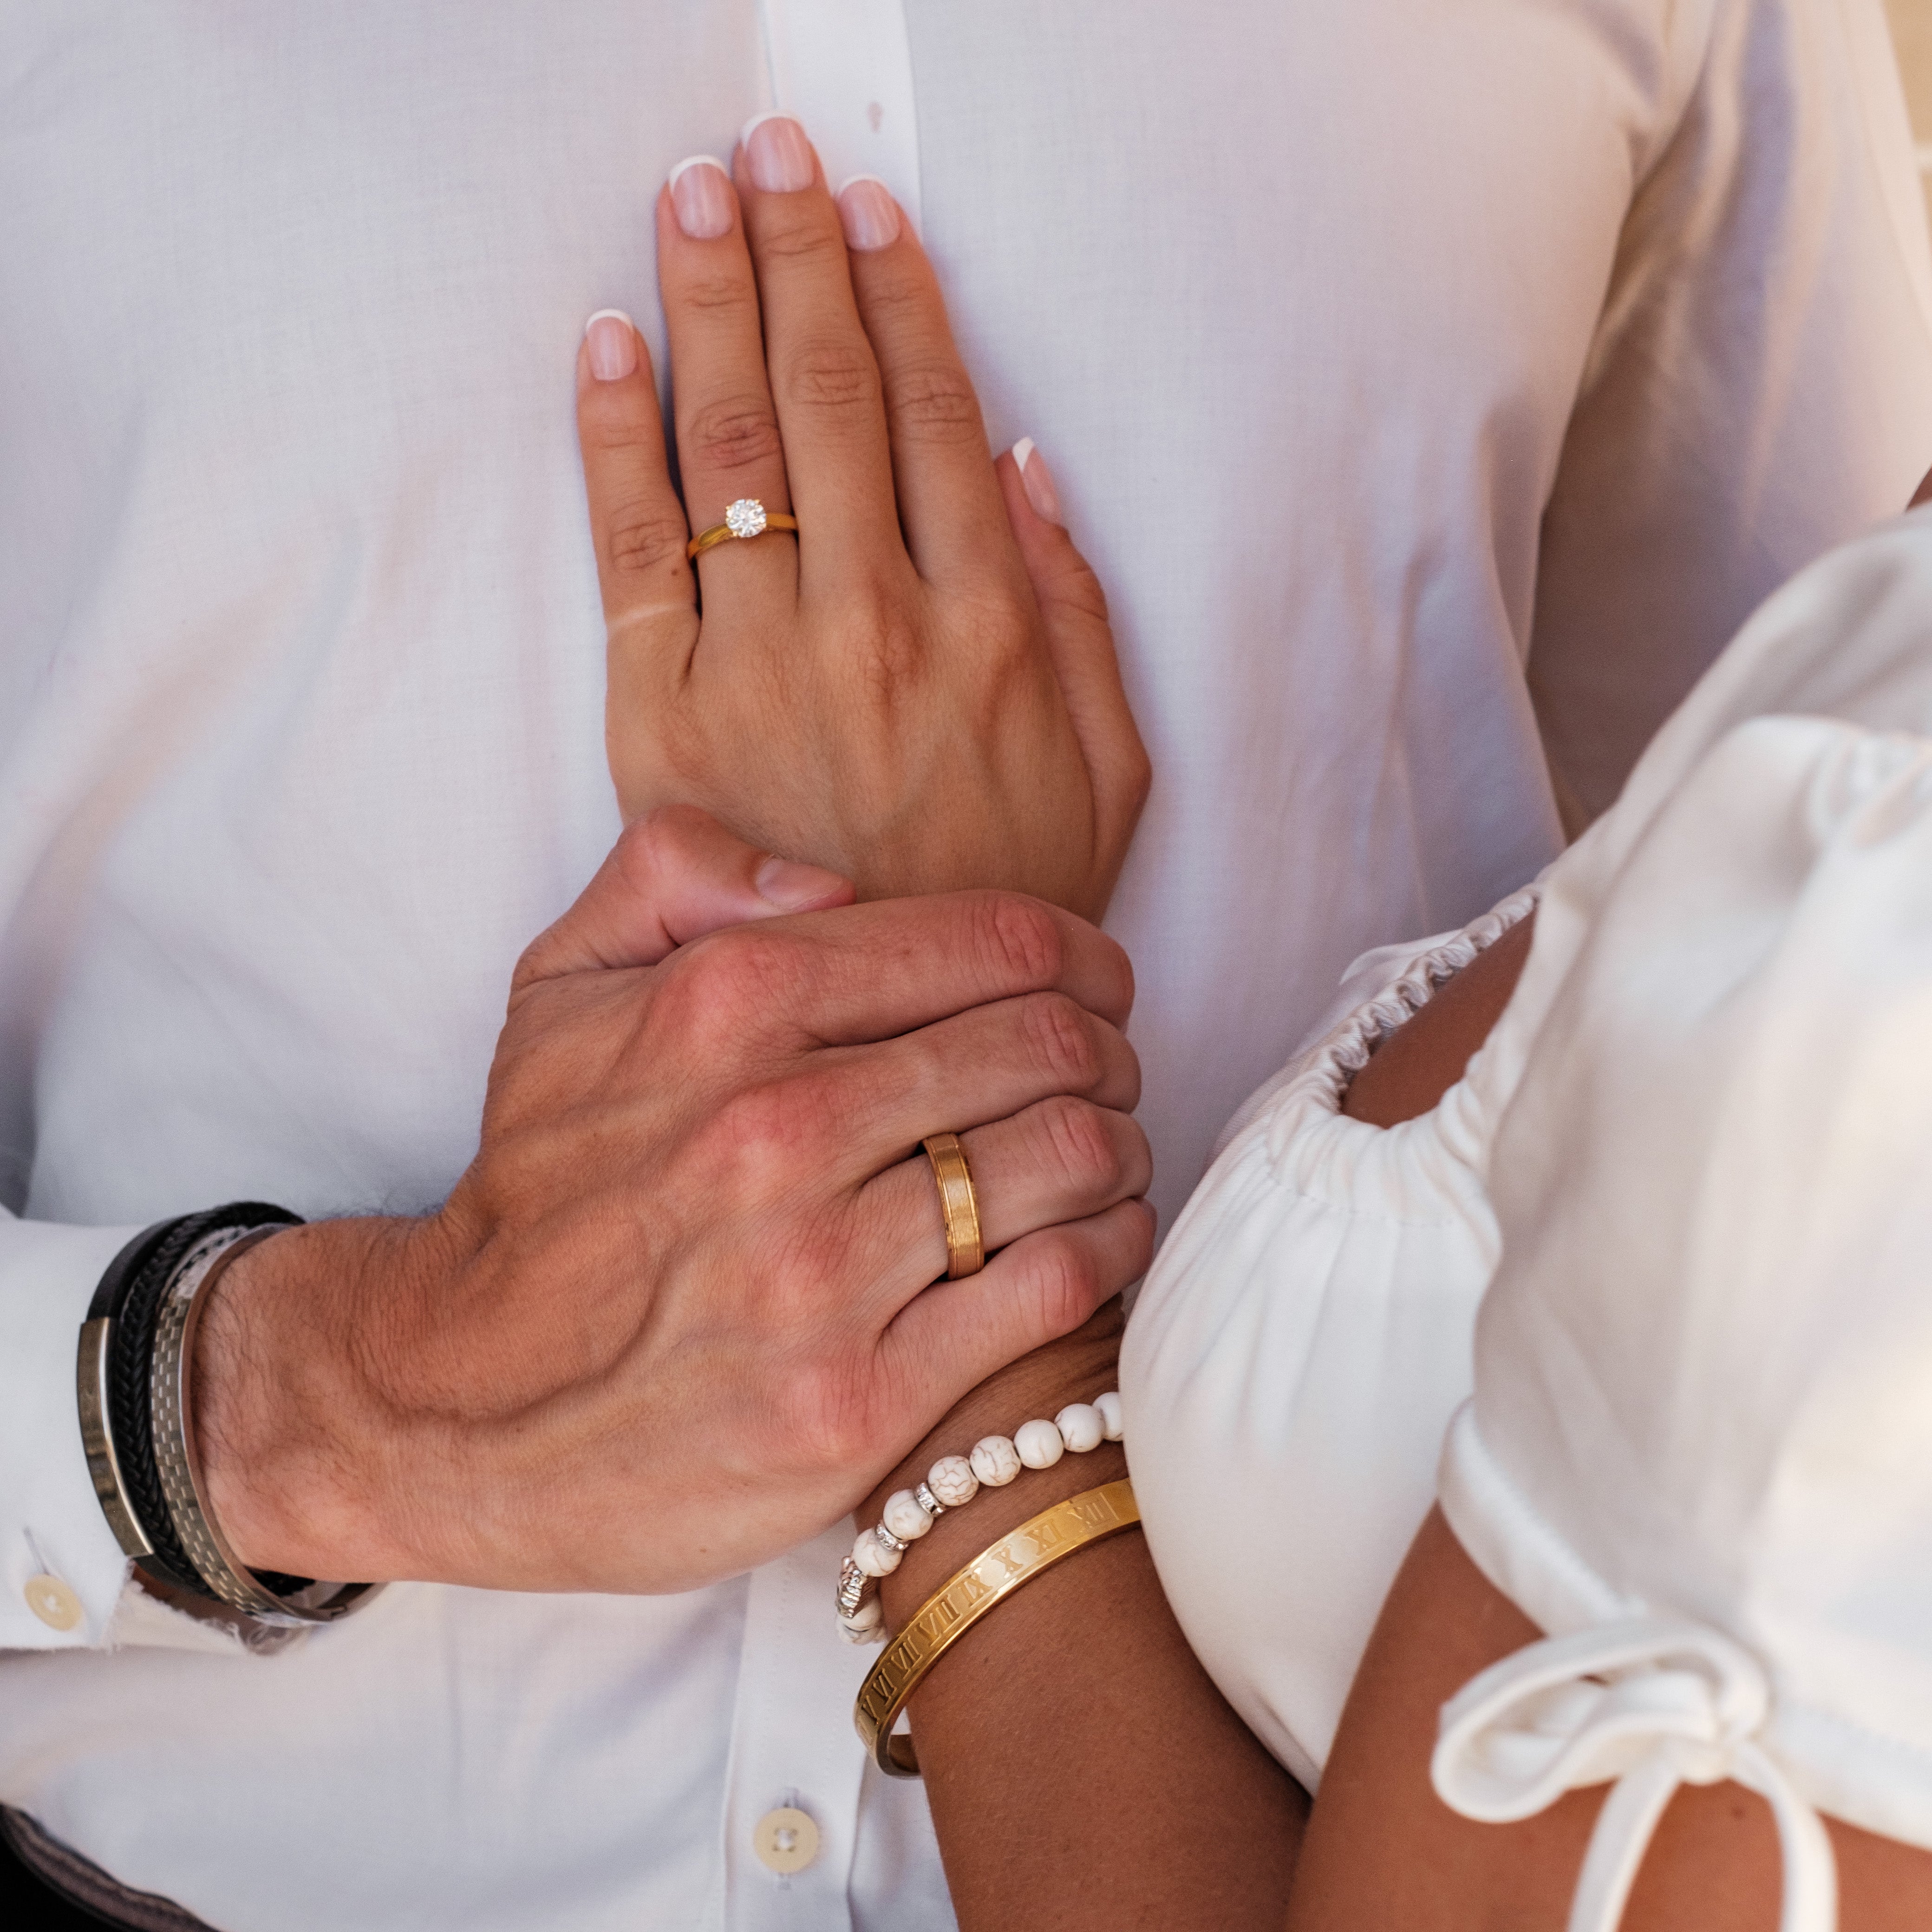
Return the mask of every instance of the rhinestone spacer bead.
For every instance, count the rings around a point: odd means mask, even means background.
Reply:
[[[874,1527],[872,1533],[881,1544],[896,1553],[902,1554],[909,1546],[906,1541],[896,1536],[882,1523]]]
[[[912,1492],[914,1500],[931,1516],[935,1518],[945,1512],[946,1506],[938,1500],[926,1482],[922,1480]]]
[[[836,1598],[841,1616],[849,1616],[856,1607],[863,1593],[867,1577],[850,1555],[842,1560]]]

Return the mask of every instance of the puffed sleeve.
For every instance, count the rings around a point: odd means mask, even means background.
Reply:
[[[1360,1654],[1403,1553],[1429,1507],[1444,1426],[1469,1389],[1471,1338],[1478,1304],[1495,1259],[1495,1232],[1482,1182],[1492,1100],[1482,1054],[1430,1114],[1384,1130],[1339,1112],[1348,1080],[1376,1043],[1531,908],[1534,890],[1516,895],[1465,932],[1379,952],[1351,975],[1356,1002],[1250,1104],[1174,1230],[1136,1302],[1123,1348],[1121,1389],[1132,1474],[1161,1581],[1189,1640],[1230,1702],[1285,1765],[1310,1787],[1318,1781]]]
[[[1462,1547],[1546,1636],[1485,1670],[1445,1706],[1432,1769],[1438,1793],[1472,1818],[1526,1817],[1576,1786],[1616,1785],[1600,1812],[1571,1923],[1609,1925],[1676,1784],[1741,1780],[1772,1803],[1784,1851],[1786,1926],[1830,1926],[1832,1853],[1818,1813],[1924,1848],[1932,1839],[1932,664],[1923,597],[1915,624],[1870,596],[1844,598],[1814,641],[1826,656],[1917,664],[1917,692],[1894,679],[1880,730],[1822,716],[1757,716],[1720,736],[1618,839],[1552,868],[1548,896],[1590,911],[1537,934],[1540,975],[1553,990],[1496,1135],[1490,1186],[1502,1256],[1475,1331],[1474,1396],[1452,1423],[1441,1465],[1441,1502]],[[1868,556],[1832,573],[1840,591],[1882,584]]]

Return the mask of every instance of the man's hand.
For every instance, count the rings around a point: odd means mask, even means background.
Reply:
[[[1021,889],[1095,919],[1104,910],[1146,793],[1149,767],[1124,694],[1100,586],[1064,530],[1044,459],[992,462],[974,392],[953,344],[931,265],[895,202],[877,182],[850,183],[836,206],[798,124],[780,116],[759,123],[736,156],[736,188],[715,163],[688,164],[658,201],[658,259],[671,350],[682,501],[672,484],[649,356],[630,323],[614,314],[593,320],[579,358],[579,427],[608,635],[608,748],[626,818],[670,800],[698,802],[757,843],[838,868],[868,898],[989,884]],[[723,542],[688,563],[685,544],[743,497],[798,516],[800,534]]]
[[[243,1560],[260,1568],[337,1578],[419,1577],[520,1589],[649,1592],[691,1588],[755,1564],[843,1515],[952,1402],[998,1366],[1075,1328],[1146,1266],[1152,1240],[1135,1058],[1120,1033],[1132,998],[1126,956],[1092,927],[1035,901],[992,892],[853,908],[844,880],[766,858],[688,808],[632,825],[580,901],[520,962],[490,1082],[478,1155],[435,1216],[326,1222],[276,1236],[243,1256],[218,1284],[196,1350],[197,1431],[215,1510]],[[994,1258],[979,1276],[945,1283],[943,1222],[922,1137],[962,1131]]]

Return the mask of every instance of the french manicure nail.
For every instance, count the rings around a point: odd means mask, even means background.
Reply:
[[[802,910],[841,896],[847,883],[840,875],[825,869],[773,856],[765,859],[755,874],[754,882],[758,894],[768,902],[788,910]]]
[[[1054,482],[1048,465],[1030,438],[1024,438],[1014,446],[1012,453],[1029,502],[1037,515],[1056,525],[1064,526],[1064,520]]]
[[[733,214],[728,176],[722,164],[712,156],[700,155],[687,158],[671,171],[668,181],[680,230],[688,238],[699,239],[716,238],[730,232]]]
[[[814,178],[814,154],[802,126],[790,116],[774,112],[760,116],[747,124],[740,137],[754,184],[765,192],[794,192],[810,186]]]
[[[620,380],[632,374],[638,366],[638,334],[631,318],[621,310],[604,310],[592,315],[586,324],[585,335],[591,372],[598,381]]]
[[[898,205],[883,182],[875,176],[862,175],[852,177],[838,190],[836,198],[848,246],[854,251],[870,251],[887,247],[898,238],[902,223]]]

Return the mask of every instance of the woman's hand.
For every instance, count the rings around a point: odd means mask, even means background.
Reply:
[[[756,844],[853,877],[866,898],[994,884],[1024,890],[1094,918],[1105,909],[1146,792],[1149,767],[1123,692],[1100,586],[1064,530],[1044,460],[992,460],[974,390],[952,340],[932,267],[896,203],[876,181],[853,182],[836,205],[799,124],[778,116],[757,122],[736,154],[736,187],[712,161],[686,164],[658,199],[658,256],[670,342],[682,502],[672,483],[648,352],[626,318],[593,320],[579,359],[579,427],[608,634],[608,752],[626,820],[670,801],[703,805]],[[685,545],[746,497],[798,518],[799,533],[724,541],[688,562]]]

